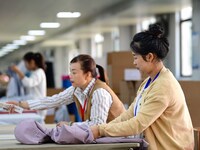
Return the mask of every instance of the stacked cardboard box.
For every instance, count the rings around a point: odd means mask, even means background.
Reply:
[[[200,150],[200,127],[196,127],[195,129],[194,127],[194,133],[195,145],[194,150]]]
[[[199,108],[200,104],[200,81],[179,81],[180,84],[182,88],[185,95],[186,101],[188,108],[189,109],[193,124],[194,127],[200,127],[200,116],[199,118],[200,110]]]
[[[130,106],[131,104],[134,100],[136,96],[137,92],[138,89],[142,81],[121,81],[120,84],[120,98],[122,101],[126,106]]]
[[[127,68],[135,68],[133,64],[133,59],[132,52],[130,51],[122,51],[118,52],[114,52],[108,53],[107,62],[108,69],[107,71],[111,88],[113,89],[116,94],[119,94],[120,90],[120,83],[124,78],[124,70]]]
[[[50,123],[48,124],[53,123],[54,123],[54,109],[50,109],[52,110],[48,110],[47,115],[45,119],[45,123]],[[48,88],[47,91],[47,96],[52,96],[59,93],[63,91],[65,89],[60,88],[58,89],[52,88]]]

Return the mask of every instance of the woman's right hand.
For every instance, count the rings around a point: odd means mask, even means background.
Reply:
[[[5,103],[10,104],[10,108],[9,106],[8,110],[10,113],[14,113],[15,112],[14,109],[15,104],[17,106],[19,106],[19,102],[17,101],[9,101]]]
[[[19,102],[17,101],[10,101],[6,102],[8,104],[12,104],[18,106],[19,104]]]
[[[94,139],[98,139],[96,138],[100,137],[99,129],[97,125],[93,125],[95,126],[91,126],[90,128],[93,134]]]

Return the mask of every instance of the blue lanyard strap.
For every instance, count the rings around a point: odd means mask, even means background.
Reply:
[[[145,85],[144,89],[145,89],[149,86],[151,82],[151,78],[150,77]],[[159,77],[160,72],[159,71],[155,77],[152,82],[157,79],[158,75]]]
[[[136,115],[137,111],[140,99],[141,99],[142,95],[142,94],[146,88],[150,85],[151,81],[151,78],[149,78],[147,82],[144,87],[144,88],[138,97],[138,99],[137,99],[135,108],[134,113],[136,117]],[[158,75],[159,77],[160,72],[159,71],[155,77],[152,82],[157,79]]]

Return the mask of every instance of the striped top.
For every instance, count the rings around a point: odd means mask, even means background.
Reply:
[[[51,97],[47,97],[39,99],[33,100],[29,100],[27,101],[31,110],[45,109],[57,107],[64,104],[69,104],[73,102],[74,102],[73,95],[75,95],[83,108],[84,102],[89,95],[91,87],[95,84],[95,79],[93,78],[84,91],[79,88],[76,88],[72,86],[63,91],[58,94],[56,94]],[[102,88],[97,88],[93,93],[91,102],[92,106],[91,109],[90,122],[89,120],[85,121],[91,126],[92,125],[96,125],[104,123],[106,123],[106,122],[111,105],[113,101],[112,100],[111,94],[106,90]]]

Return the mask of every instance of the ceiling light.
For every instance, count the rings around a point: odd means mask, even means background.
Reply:
[[[13,49],[18,49],[20,47],[18,45],[12,44],[7,44],[7,45],[2,48],[5,49],[10,50]]]
[[[57,17],[60,18],[77,18],[81,16],[81,13],[79,12],[59,12],[58,14],[57,12]]]
[[[13,43],[17,45],[26,45],[28,43],[24,40],[14,40]]]
[[[0,52],[0,56],[3,56],[9,53],[10,52],[4,51],[3,48]]]
[[[10,52],[0,52],[0,57],[2,57],[9,53]]]
[[[104,37],[100,34],[96,34],[94,38],[94,39],[96,43],[100,43],[104,41]]]
[[[6,52],[5,53],[14,51],[16,49],[2,49],[2,52]]]
[[[45,35],[46,32],[43,30],[29,30],[28,33],[30,35],[36,36],[40,36]]]
[[[0,52],[0,57],[2,57],[6,55],[8,53],[4,53]]]
[[[60,23],[52,22],[43,22],[45,23],[41,23],[40,26],[42,28],[56,28],[60,27]]]
[[[21,36],[20,38],[21,40],[30,41],[34,41],[35,40],[35,36],[25,35],[27,36]]]

